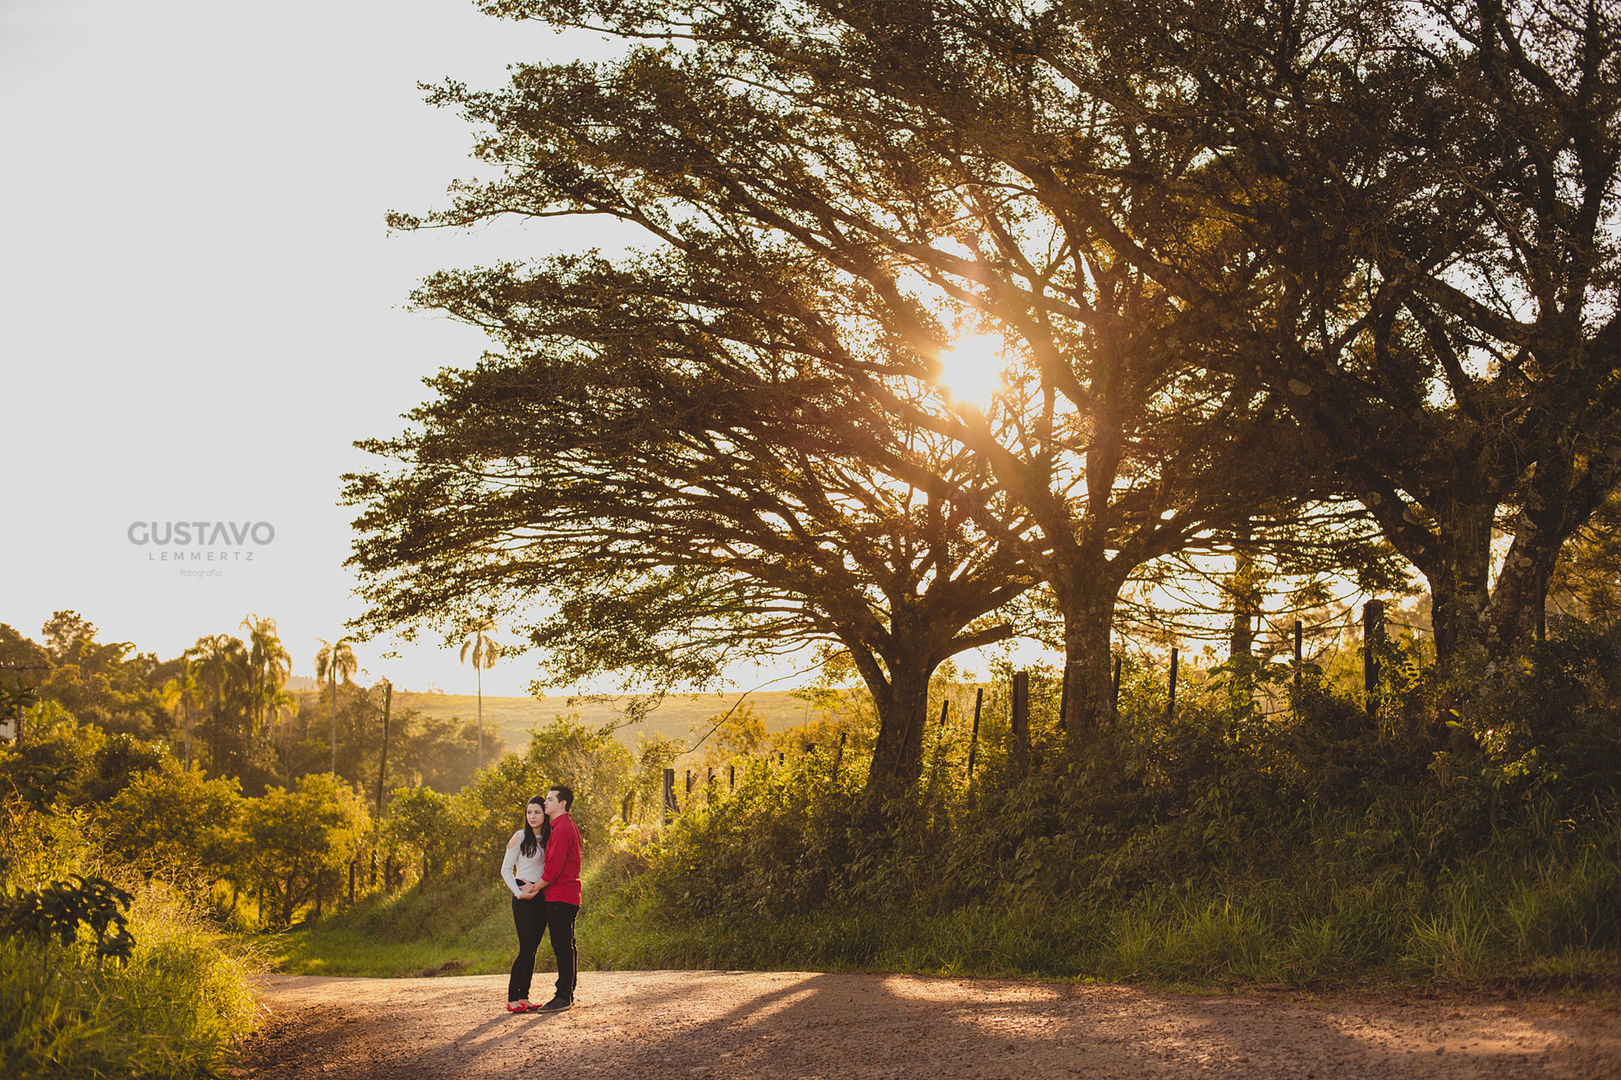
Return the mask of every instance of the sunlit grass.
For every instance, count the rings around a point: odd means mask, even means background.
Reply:
[[[202,925],[186,903],[156,886],[137,892],[128,923],[137,944],[127,965],[97,961],[85,942],[67,946],[15,936],[0,941],[0,1063],[8,1080],[39,1078],[158,1077],[200,1077],[216,1075],[229,1063],[235,1042],[255,1026],[259,1013],[248,987],[248,976],[258,960],[251,953]]]

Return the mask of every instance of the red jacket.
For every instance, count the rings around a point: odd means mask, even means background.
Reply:
[[[581,843],[579,831],[565,812],[552,820],[550,836],[546,848],[542,879],[548,883],[543,894],[546,901],[561,902],[580,905],[582,897],[580,878],[581,862]]]

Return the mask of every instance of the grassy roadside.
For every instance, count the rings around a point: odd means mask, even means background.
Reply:
[[[579,925],[583,965],[597,969],[677,968],[843,970],[1098,980],[1208,990],[1287,986],[1326,991],[1367,985],[1568,987],[1609,995],[1621,981],[1621,734],[1606,681],[1621,661],[1621,639],[1563,645],[1476,694],[1468,716],[1434,728],[1434,688],[1420,681],[1371,718],[1361,702],[1309,681],[1286,717],[1265,717],[1230,704],[1217,684],[1187,698],[1171,727],[1152,698],[1134,699],[1107,735],[1070,747],[1048,727],[1045,757],[986,753],[971,783],[943,724],[916,785],[865,801],[859,764],[810,750],[739,774],[737,785],[694,799],[666,828],[618,838],[632,853],[614,854],[607,830]],[[277,962],[283,970],[378,975],[505,971],[514,945],[505,896],[494,877],[453,854],[435,866],[474,868],[277,939]]]
[[[438,881],[429,888],[371,897],[338,916],[259,938],[270,969],[286,973],[377,977],[505,973],[514,957],[515,939],[508,892],[501,881]],[[680,934],[634,915],[635,904],[619,889],[605,881],[599,867],[586,873],[583,883],[587,899],[576,928],[585,970],[689,966],[665,961],[679,955],[667,942]],[[543,943],[538,964],[553,964],[549,943]]]
[[[249,987],[250,974],[264,964],[252,943],[224,934],[189,890],[119,872],[126,868],[104,865],[77,817],[38,811],[13,803],[5,806],[0,837],[0,913],[12,923],[0,937],[0,1075],[10,1080],[217,1077],[230,1060],[235,1043],[255,1027],[261,1015]],[[96,936],[89,924],[74,927],[72,894],[42,892],[50,883],[67,884],[77,875],[114,876],[130,898],[124,914],[132,945],[126,960],[97,956]],[[19,913],[42,910],[49,924],[42,933],[39,920]],[[32,897],[49,897],[43,905],[28,906]]]
[[[1454,875],[1437,882],[1357,882],[1333,889],[1280,880],[1248,882],[1223,894],[1170,890],[1149,891],[1113,907],[1031,896],[936,910],[830,910],[748,919],[705,917],[672,919],[623,884],[589,883],[578,931],[584,970],[662,969],[846,970],[976,977],[1050,978],[1118,982],[1200,992],[1286,986],[1325,991],[1372,986],[1511,988],[1573,991],[1616,997],[1621,955],[1608,946],[1560,939],[1557,930],[1573,905],[1591,905],[1590,922],[1621,888],[1621,864],[1594,855],[1556,880],[1532,866],[1512,865]],[[455,885],[375,900],[348,913],[268,939],[274,969],[291,973],[385,977],[503,973],[512,959],[513,935],[503,888],[495,883]],[[550,947],[543,945],[538,964],[551,965]]]

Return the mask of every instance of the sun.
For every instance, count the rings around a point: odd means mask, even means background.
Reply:
[[[1004,356],[1005,345],[999,338],[977,334],[959,339],[951,348],[942,351],[939,357],[940,368],[934,379],[955,404],[985,408],[995,394],[1004,388],[1007,362]]]

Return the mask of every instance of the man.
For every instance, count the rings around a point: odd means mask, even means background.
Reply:
[[[573,797],[571,787],[557,784],[548,790],[543,806],[549,825],[542,876],[538,884],[545,899],[547,927],[557,961],[556,995],[537,1010],[544,1013],[563,1011],[572,1007],[577,980],[578,954],[575,933],[575,923],[582,897],[580,878],[581,858],[580,834],[568,815]]]

